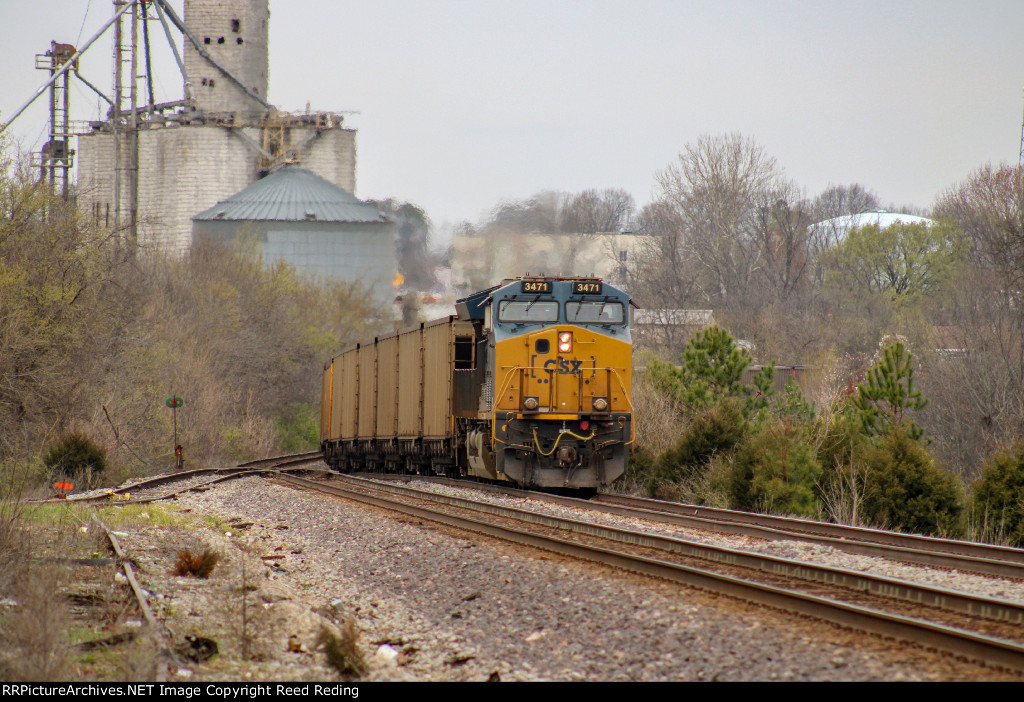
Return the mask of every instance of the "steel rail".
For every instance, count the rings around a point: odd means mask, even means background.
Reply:
[[[295,454],[288,454],[280,456],[260,459],[238,464],[238,468],[245,468],[264,467],[270,465],[281,465],[308,462],[317,459],[322,459],[323,455],[320,451],[312,451]]]
[[[1010,642],[941,625],[892,614],[683,565],[598,547],[586,546],[546,535],[436,511],[361,492],[358,488],[324,484],[288,475],[280,475],[281,481],[299,487],[335,495],[358,502],[457,528],[589,561],[617,567],[628,571],[657,577],[795,613],[806,615],[873,634],[902,639],[988,664],[1024,672],[1024,646]]]
[[[247,462],[231,468],[202,468],[143,479],[132,483],[108,490],[98,495],[73,495],[66,498],[69,503],[85,504],[107,500],[112,496],[123,495],[185,480],[196,476],[215,474],[218,478],[159,496],[132,499],[129,503],[140,504],[168,498],[177,492],[194,491],[227,480],[248,475],[257,475],[270,468],[300,465],[321,458],[320,452],[306,452]],[[37,501],[44,502],[52,501],[57,498],[48,498]]]
[[[655,510],[612,503],[602,500],[575,498],[492,485],[425,476],[414,478],[460,487],[471,487],[487,491],[622,516],[672,524],[683,527],[771,540],[788,540],[828,546],[848,553],[881,558],[919,565],[972,572],[1004,578],[1024,580],[1024,563],[1015,559],[1021,550],[988,545],[851,527],[845,536],[832,536],[805,531],[757,524],[759,518],[768,517],[776,524],[822,524],[828,528],[841,526],[788,518],[720,510],[735,515],[746,515],[748,521],[716,518],[714,509],[686,505],[675,511]],[[966,543],[978,548],[975,553],[987,553],[988,557],[940,550],[945,543],[955,547]],[[893,540],[891,544],[857,540],[857,533],[887,534]],[[413,476],[388,476],[361,474],[365,477],[392,482],[413,479]],[[921,550],[916,547],[924,543],[930,544],[930,550]],[[1013,560],[1001,559],[1006,554]]]
[[[106,491],[102,494],[71,496],[66,499],[67,503],[80,504],[88,504],[109,501],[114,496],[129,494],[133,491],[145,490],[205,474],[220,474],[216,478],[178,490],[173,490],[169,493],[149,497],[135,498],[114,504],[143,504],[163,499],[167,499],[177,493],[197,490],[224,481],[248,475],[260,474],[261,470],[233,469],[199,469],[176,474],[161,476]],[[46,498],[46,502],[55,500],[57,498]]]
[[[678,514],[683,513],[701,517],[764,525],[783,530],[816,534],[844,539],[854,538],[860,540],[905,547],[1012,562],[1024,564],[1024,549],[1000,545],[901,533],[871,528],[846,525],[783,516],[760,514],[697,505],[683,504],[630,496],[601,494],[593,498],[594,502],[638,507],[644,509]]]
[[[130,561],[121,547],[114,533],[94,511],[91,517],[105,533],[110,544],[130,586],[150,632],[156,639],[160,649],[159,661],[157,667],[156,678],[157,682],[166,682],[168,676],[167,661],[172,655],[160,627],[160,623],[153,613],[148,603],[147,591],[139,584]]]
[[[863,572],[700,543],[684,539],[628,530],[477,501],[344,475],[342,479],[377,490],[436,502],[542,525],[546,527],[612,540],[617,542],[662,550],[729,566],[737,566],[772,575],[794,578],[971,616],[1014,624],[1024,624],[1024,603],[995,599]]]

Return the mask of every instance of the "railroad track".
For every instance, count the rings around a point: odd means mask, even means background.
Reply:
[[[139,504],[170,498],[175,494],[188,491],[201,491],[221,482],[268,471],[317,469],[316,463],[322,468],[322,455],[318,452],[307,452],[251,461],[231,468],[218,468],[198,469],[169,474],[141,480],[117,488],[67,497],[68,503],[83,504],[112,501]]]
[[[1009,568],[994,575],[1024,579],[1024,549],[952,539],[946,539],[788,517],[752,513],[694,505],[690,505],[622,495],[600,494],[590,501],[595,504],[616,505],[658,513],[680,515],[712,520],[716,522],[755,526],[790,535],[826,539],[829,544],[858,542],[940,555],[962,557],[965,566],[974,560],[1021,565],[1019,569]]]
[[[849,553],[907,563],[1024,581],[1024,550],[989,544],[936,538],[769,515],[750,513],[617,495],[601,494],[589,499],[576,498],[474,482],[458,481],[440,477],[418,476],[414,479],[456,487],[471,488],[500,495],[533,499],[547,503],[684,527],[771,540],[787,540],[826,546]],[[409,481],[411,476],[386,476],[374,474],[359,474],[365,478],[391,482]]]
[[[92,515],[93,520],[103,531],[115,555],[118,566],[127,580],[135,598],[137,606],[143,615],[147,631],[153,638],[157,645],[159,652],[155,678],[157,682],[166,682],[168,678],[168,661],[172,659],[171,651],[163,634],[161,626],[149,605],[147,592],[139,583],[130,560],[124,552],[114,533],[94,511]]]
[[[339,476],[327,483],[281,474],[276,479],[295,487],[320,491],[452,527],[677,582],[868,632],[912,642],[998,667],[1024,672],[1024,605],[855,572],[625,530],[428,492],[392,483],[382,483],[351,476]]]

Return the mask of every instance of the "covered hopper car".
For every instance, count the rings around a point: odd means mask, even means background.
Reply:
[[[457,314],[369,340],[346,350],[325,365],[322,389],[321,445],[325,461],[339,472],[369,471],[469,476],[548,488],[594,488],[610,483],[624,473],[633,435],[631,396],[631,345],[628,295],[615,287],[594,278],[518,278],[457,301]]]

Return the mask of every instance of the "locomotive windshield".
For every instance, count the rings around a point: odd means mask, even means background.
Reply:
[[[621,302],[615,301],[568,301],[566,305],[566,318],[568,323],[618,324],[622,324],[624,320],[624,308]]]
[[[559,315],[559,303],[554,300],[541,300],[537,299],[531,300],[514,299],[510,300],[502,300],[499,305],[498,319],[502,322],[557,322]]]

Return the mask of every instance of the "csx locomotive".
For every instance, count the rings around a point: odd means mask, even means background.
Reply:
[[[325,365],[322,390],[321,445],[325,461],[335,470],[397,472],[476,477],[547,488],[593,488],[610,483],[624,473],[632,434],[630,302],[626,293],[596,278],[524,278],[507,281],[457,301],[456,314],[349,347]]]

